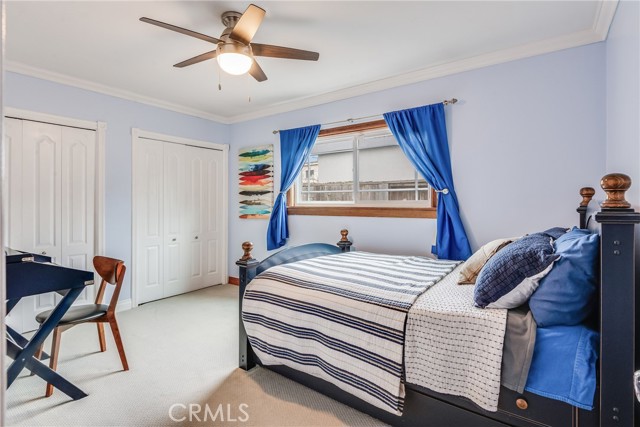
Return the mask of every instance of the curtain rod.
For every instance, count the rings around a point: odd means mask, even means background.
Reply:
[[[365,119],[378,118],[382,116],[381,114],[376,114],[378,115],[373,115],[356,118],[349,118],[345,120],[332,122],[321,124],[321,126],[325,126],[330,125],[344,123],[352,123],[355,121],[357,121]],[[445,105],[454,104],[458,102],[457,98],[452,98],[452,99],[441,101]],[[274,129],[273,134],[278,134],[280,130],[275,130]]]

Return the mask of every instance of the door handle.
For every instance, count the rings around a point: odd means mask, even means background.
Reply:
[[[196,241],[198,238],[198,236],[195,236]]]
[[[172,240],[174,243],[177,239],[176,238],[172,238]]]

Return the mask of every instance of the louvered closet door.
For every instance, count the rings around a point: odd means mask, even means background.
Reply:
[[[139,293],[138,304],[162,298],[164,297],[164,231],[163,227],[164,215],[164,194],[163,189],[164,175],[164,142],[145,139],[140,139],[136,147],[136,164],[134,165],[135,181],[134,193],[136,208],[136,273],[135,282]]]

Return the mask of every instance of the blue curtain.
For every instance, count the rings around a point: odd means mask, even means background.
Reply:
[[[436,244],[432,249],[432,253],[442,259],[465,260],[472,254],[465,230],[460,217],[458,201],[454,189],[452,172],[445,121],[444,105],[441,103],[388,113],[384,114],[384,119],[407,157],[422,176],[438,192],[437,215],[437,229]]]
[[[307,127],[280,131],[281,175],[280,191],[276,199],[268,225],[267,236],[267,249],[272,250],[284,246],[289,235],[287,220],[286,193],[292,185],[302,169],[304,162],[308,156],[317,138],[320,129],[320,125],[316,125]]]

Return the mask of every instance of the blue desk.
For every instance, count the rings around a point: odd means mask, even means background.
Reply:
[[[52,264],[50,257],[6,249],[6,283],[7,292],[6,311],[7,315],[23,297],[52,292],[57,292],[64,295],[51,314],[29,341],[16,331],[7,326],[7,355],[13,359],[7,371],[7,389],[13,383],[21,371],[26,368],[75,400],[88,396],[84,392],[34,357],[35,353],[55,327],[82,291],[86,285],[93,284],[93,273]]]

